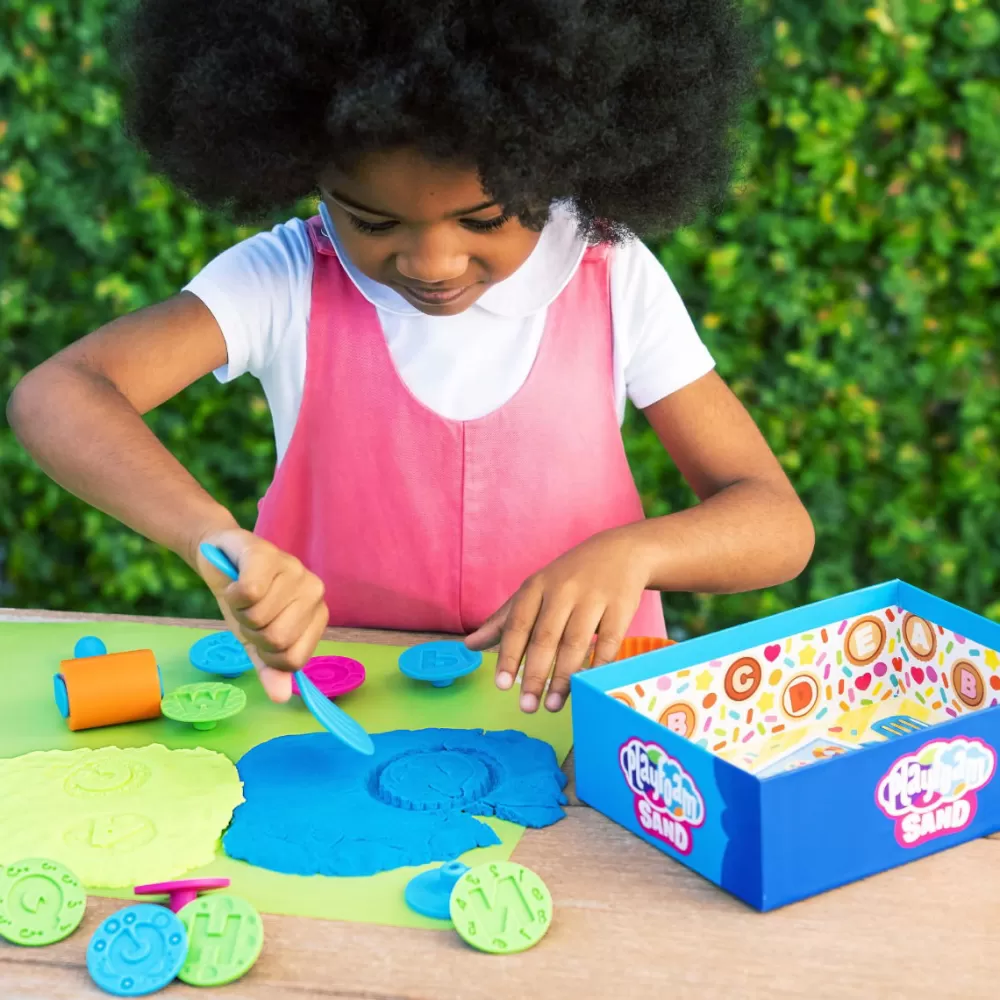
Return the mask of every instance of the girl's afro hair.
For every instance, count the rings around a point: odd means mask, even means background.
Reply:
[[[225,210],[241,221],[257,220],[314,192],[321,169],[381,149],[414,146],[431,159],[477,167],[485,190],[528,225],[540,225],[553,201],[568,200],[574,205],[584,234],[597,241],[666,233],[724,192],[731,162],[733,130],[752,70],[749,35],[735,0],[138,0],[119,35],[127,82],[126,131],[148,152],[155,167],[206,207]]]

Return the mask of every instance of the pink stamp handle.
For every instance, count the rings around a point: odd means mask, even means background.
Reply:
[[[231,881],[227,878],[205,878],[199,879],[180,880],[149,884],[135,887],[133,892],[137,895],[166,895],[170,898],[168,905],[171,911],[176,913],[189,903],[196,899],[200,891],[212,889],[219,889],[228,887]]]
[[[314,657],[306,664],[302,671],[324,696],[331,699],[354,690],[362,685],[366,678],[365,666],[358,661],[348,657],[334,655]],[[298,683],[293,674],[292,694],[301,695]]]

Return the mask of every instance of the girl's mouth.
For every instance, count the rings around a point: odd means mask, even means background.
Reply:
[[[399,287],[406,296],[422,304],[433,306],[442,306],[452,304],[466,294],[471,286],[465,286],[458,288],[437,289],[417,288],[411,286],[401,285]]]

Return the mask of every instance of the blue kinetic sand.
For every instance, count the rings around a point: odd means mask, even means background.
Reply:
[[[188,949],[187,933],[179,918],[167,908],[151,903],[139,903],[118,911],[104,920],[94,933],[87,950],[86,959],[88,970],[95,984],[112,995],[124,997],[144,996],[162,989],[174,980],[184,964]]]
[[[100,639],[94,636],[84,636],[77,641],[74,647],[74,658],[78,659],[104,655],[108,652],[105,643]]]
[[[455,861],[415,876],[407,885],[405,892],[405,899],[408,906],[416,912],[431,919],[450,920],[450,898],[453,887],[470,868],[465,864]]]
[[[222,677],[231,678],[237,677],[253,669],[253,664],[240,642],[229,631],[221,631],[201,638],[192,645],[189,654],[190,664],[200,671]]]
[[[416,645],[406,650],[400,655],[398,663],[401,672],[412,679],[427,682],[436,687],[447,687],[456,679],[475,671],[482,663],[482,653],[468,649],[462,642],[444,640]]]
[[[223,843],[227,855],[267,869],[300,875],[363,876],[401,867],[455,860],[467,850],[500,843],[493,830],[473,816],[491,816],[527,826],[544,827],[563,818],[565,780],[551,746],[515,731],[429,729],[418,731],[396,731],[374,735],[374,756],[366,759],[319,733],[278,737],[251,749],[236,765],[244,785],[245,802],[237,807]]]

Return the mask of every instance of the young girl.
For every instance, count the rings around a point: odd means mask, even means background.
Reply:
[[[659,591],[732,592],[777,584],[800,573],[813,548],[811,521],[750,417],[718,376],[669,278],[634,233],[666,233],[725,184],[730,130],[748,77],[747,45],[733,0],[207,0],[141,0],[125,35],[130,94],[126,126],[162,172],[204,205],[255,218],[317,193],[319,216],[287,221],[224,252],[172,300],[113,321],[28,374],[10,399],[9,422],[43,468],[64,487],[182,556],[212,588],[230,625],[252,651],[264,686],[275,701],[290,697],[290,674],[310,657],[327,624],[463,633],[472,649],[499,645],[496,684],[507,690],[524,660],[521,708],[559,710],[596,634],[595,664],[612,660],[625,634],[665,635]],[[252,534],[204,491],[148,430],[141,416],[213,370],[223,383],[249,372],[261,381],[272,412],[279,462]],[[619,433],[627,397],[640,408],[701,502],[689,510],[645,521]],[[198,555],[206,540],[220,546],[240,567],[240,581],[228,583]]]

